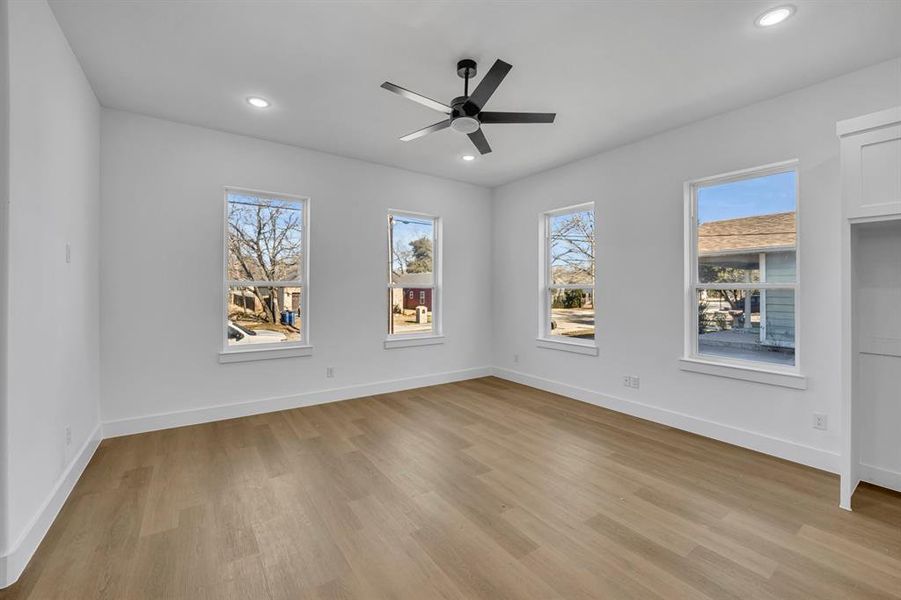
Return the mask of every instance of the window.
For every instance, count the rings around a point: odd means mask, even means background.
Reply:
[[[408,213],[390,212],[388,216],[388,236],[389,250],[388,273],[388,331],[389,339],[406,336],[440,336],[440,308],[439,304],[440,258],[439,220],[435,217]]]
[[[692,357],[727,363],[762,364],[768,368],[795,370],[797,366],[796,332],[799,302],[797,207],[798,203],[796,166],[793,162],[693,182],[689,187],[689,223],[691,230],[688,239],[687,309],[688,337],[686,347]]]
[[[542,296],[541,300],[542,312],[540,338],[583,345],[593,345],[595,337],[595,257],[594,204],[590,203],[544,214],[542,221],[544,247],[543,251]]]
[[[307,259],[308,199],[236,189],[226,189],[225,278],[224,294],[225,304],[225,351],[277,349],[307,344],[308,306]]]

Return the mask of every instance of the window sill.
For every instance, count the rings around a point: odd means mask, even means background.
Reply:
[[[680,361],[680,369],[686,371],[748,381],[770,385],[802,390],[807,390],[807,377],[801,374],[767,369],[758,367],[734,365],[691,357],[682,357]]]
[[[296,357],[312,356],[313,351],[313,347],[309,345],[304,345],[300,346],[293,346],[282,348],[262,348],[220,351],[219,356],[219,363],[230,363]]]
[[[591,343],[578,342],[572,341],[554,340],[546,338],[537,338],[537,346],[540,348],[552,349],[581,354],[585,355],[598,356],[599,352],[598,348],[595,344]]]
[[[389,349],[435,345],[439,345],[444,343],[445,339],[443,335],[430,335],[426,336],[395,337],[384,340],[384,348]]]

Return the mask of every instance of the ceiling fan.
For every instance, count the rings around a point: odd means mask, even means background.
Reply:
[[[386,81],[380,87],[432,109],[445,114],[446,118],[434,124],[401,137],[401,141],[410,141],[449,127],[454,130],[467,135],[481,154],[491,153],[491,148],[481,128],[481,124],[534,123],[554,123],[555,113],[495,112],[482,111],[482,109],[513,66],[501,60],[497,60],[470,95],[469,90],[469,80],[476,75],[476,62],[470,58],[457,62],[457,75],[464,79],[464,95],[453,99],[448,105],[411,91]]]

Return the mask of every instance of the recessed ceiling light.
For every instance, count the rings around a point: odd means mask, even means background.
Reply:
[[[795,7],[790,5],[785,5],[767,11],[758,17],[755,21],[755,25],[762,27],[768,27],[776,25],[784,21],[793,15],[795,11]]]
[[[247,103],[256,108],[262,109],[270,107],[270,102],[264,98],[258,97],[252,97],[247,97]]]
[[[475,158],[475,156],[473,155],[463,155],[462,158],[462,160],[469,162],[469,161],[473,161]]]

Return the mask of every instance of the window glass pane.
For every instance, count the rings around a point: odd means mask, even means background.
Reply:
[[[595,336],[595,325],[594,292],[592,288],[586,289],[553,289],[549,291],[550,313],[550,334],[554,336],[561,336],[576,339],[593,340]]]
[[[301,340],[302,325],[301,320],[303,295],[301,287],[258,287],[236,286],[229,288],[227,296],[227,338],[229,347],[240,347],[261,344],[274,344],[286,342],[296,342]]]
[[[426,217],[415,217],[403,215],[389,215],[391,251],[391,283],[412,288],[416,286],[430,286],[434,284],[433,270],[434,220]]]
[[[701,187],[697,191],[697,234],[698,278],[701,283],[761,282],[795,282],[796,214],[796,172],[790,171],[782,173]]]
[[[549,216],[549,258],[552,284],[593,284],[595,275],[594,266],[595,260],[594,213],[592,209],[578,212]]]
[[[389,318],[389,334],[428,333],[433,332],[432,314],[434,290],[430,288],[392,288],[388,290],[390,311]]]
[[[302,250],[303,218],[303,201],[261,197],[243,192],[229,191],[227,196],[228,224],[228,268],[227,279],[235,281],[295,281],[301,279],[303,262]]]
[[[787,365],[795,365],[795,312],[794,291],[790,289],[770,289],[766,290],[700,290],[697,294],[698,326],[698,354],[709,355]]]

